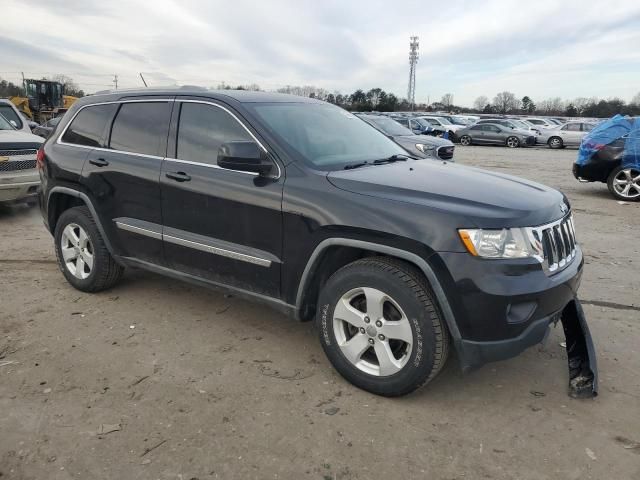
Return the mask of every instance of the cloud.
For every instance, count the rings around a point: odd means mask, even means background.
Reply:
[[[610,0],[606,6],[575,0],[538,0],[533,4],[496,0],[476,1],[450,0],[445,8],[420,1],[388,2],[380,0],[297,2],[284,0],[256,1],[161,0],[143,1],[52,0],[48,2],[5,0],[2,11],[7,18],[29,17],[29,22],[5,22],[0,40],[1,76],[7,78],[21,71],[63,73],[72,77],[89,92],[109,87],[114,74],[118,74],[121,87],[143,86],[137,73],[143,71],[149,83],[217,85],[221,80],[231,84],[256,83],[267,89],[292,84],[308,84],[342,92],[379,87],[404,97],[408,78],[408,36],[420,35],[420,58],[417,71],[417,100],[433,100],[451,91],[457,103],[471,105],[475,97],[507,90],[534,98],[618,95],[628,99],[638,91],[637,81],[640,64],[640,2]]]

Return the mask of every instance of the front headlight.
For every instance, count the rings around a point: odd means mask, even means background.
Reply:
[[[422,152],[426,154],[430,154],[434,152],[435,148],[434,146],[425,144],[415,144],[415,147]]]
[[[524,228],[511,228],[509,229],[494,230],[482,229],[460,229],[458,232],[461,239],[466,248],[472,255],[484,258],[502,259],[538,257],[542,255],[542,246],[540,242],[530,240],[527,230]]]

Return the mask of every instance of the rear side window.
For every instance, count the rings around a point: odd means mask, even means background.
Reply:
[[[115,118],[111,131],[110,144],[111,149],[133,153],[165,157],[166,141],[171,111],[171,105],[167,102],[134,102],[132,103],[123,103]]]
[[[583,123],[582,126],[582,131],[589,132],[594,128],[594,126],[593,124]]]
[[[73,144],[92,147],[105,147],[105,141],[106,127],[117,107],[117,104],[104,104],[85,107],[78,113],[69,126],[62,137],[62,142]]]
[[[211,105],[195,103],[183,103],[181,108],[178,131],[177,148],[177,158],[184,160],[216,165],[218,149],[222,143],[233,141],[253,141],[253,139],[241,124],[223,109]]]
[[[567,124],[565,129],[569,131],[580,131],[580,124],[576,123],[570,123],[568,124]]]
[[[20,117],[16,112],[11,105],[5,104],[0,104],[0,115],[4,116],[6,120],[15,122],[15,127],[18,129],[22,129],[23,123]]]

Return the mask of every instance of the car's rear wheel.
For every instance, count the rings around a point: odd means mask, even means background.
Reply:
[[[620,166],[613,170],[609,176],[607,183],[610,193],[617,199],[627,201],[640,201],[640,168],[626,167]]]
[[[86,292],[96,292],[110,288],[121,278],[124,269],[116,263],[110,254],[92,216],[87,207],[74,207],[64,212],[57,222],[54,236],[56,254],[59,266],[63,274],[69,283],[77,289]]]
[[[511,148],[516,148],[520,146],[520,142],[518,138],[514,136],[509,136],[506,141],[506,145]]]
[[[563,142],[561,138],[559,137],[551,137],[548,141],[548,146],[552,149],[559,149],[563,147]]]
[[[464,146],[469,146],[472,144],[472,140],[470,136],[466,135],[463,135],[460,139],[460,144]]]
[[[317,321],[322,346],[331,363],[342,376],[358,387],[373,393],[386,396],[397,396],[407,394],[434,378],[445,363],[448,353],[449,335],[430,288],[422,274],[410,265],[398,260],[382,257],[358,260],[345,266],[330,277],[320,293]]]

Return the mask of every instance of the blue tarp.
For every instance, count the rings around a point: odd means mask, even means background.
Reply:
[[[584,138],[581,144],[576,162],[579,165],[587,164],[596,153],[605,146],[617,141],[624,142],[623,154],[621,165],[627,167],[640,167],[640,117],[626,117],[621,115],[617,115],[599,124],[588,134]]]

